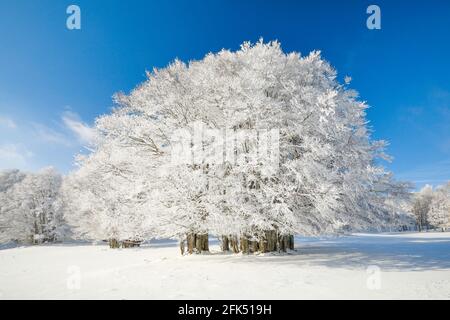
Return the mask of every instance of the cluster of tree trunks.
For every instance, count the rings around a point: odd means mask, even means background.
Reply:
[[[239,238],[236,236],[221,236],[221,247],[222,251],[231,251],[235,253],[241,252],[247,254],[259,252],[263,253],[268,252],[285,252],[288,250],[294,250],[294,235],[281,235],[274,231],[266,231],[262,240],[252,240],[252,238],[247,236],[242,236]],[[186,253],[191,254],[196,253],[209,252],[208,234],[201,234],[191,233],[186,235],[186,238],[180,241],[180,250],[182,255]],[[108,240],[110,248],[125,248],[140,247],[140,241],[130,240],[126,240],[120,241],[113,238]]]
[[[120,241],[116,239],[113,238],[108,240],[110,248],[126,248],[139,247],[141,242],[142,241],[130,240],[126,240]]]
[[[285,252],[288,250],[294,250],[294,235],[281,235],[274,231],[267,231],[261,240],[252,240],[252,238],[247,236],[243,236],[239,238],[236,236],[223,236],[220,238],[222,251],[231,251],[235,253],[243,252],[247,254],[259,252],[263,253],[268,252]],[[209,252],[208,234],[201,234],[191,233],[186,235],[186,238],[180,241],[180,250],[182,255],[196,253]]]
[[[180,250],[182,255],[186,252],[189,254],[207,252],[209,252],[209,249],[208,234],[202,234],[191,233],[187,234],[186,239],[181,240],[180,243]]]
[[[294,250],[294,235],[281,235],[274,231],[266,231],[262,239],[258,241],[259,240],[252,240],[252,238],[247,236],[242,236],[238,241],[238,238],[234,236],[221,236],[221,247],[223,251],[232,251],[235,253],[241,252],[246,254],[259,252],[263,253],[268,252],[285,252],[288,250]]]
[[[46,237],[44,236],[38,237],[35,235],[30,235],[32,236],[28,237],[27,242],[28,243],[32,245],[37,245],[45,243],[50,243],[57,242],[57,240],[55,236]],[[16,241],[18,241],[17,239]]]

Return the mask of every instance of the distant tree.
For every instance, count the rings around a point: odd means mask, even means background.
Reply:
[[[412,211],[416,218],[416,222],[418,230],[421,231],[429,227],[429,220],[428,216],[431,206],[433,199],[433,191],[432,186],[426,185],[418,192],[414,196],[412,207]]]
[[[12,170],[8,170],[0,171],[0,194],[4,194],[6,191],[17,183],[21,181],[25,178],[26,174],[22,172],[19,170],[16,169]]]
[[[23,243],[29,243],[36,244],[46,242],[52,242],[63,238],[67,231],[62,214],[59,194],[62,177],[52,168],[46,168],[36,173],[22,173],[17,170],[4,172],[0,175],[0,241],[2,242],[14,240]]]
[[[151,188],[146,186],[152,181],[148,173],[153,171],[142,161],[139,166],[137,156],[131,157],[118,146],[108,144],[97,148],[96,152],[84,157],[78,157],[80,169],[68,175],[64,180],[62,190],[65,216],[68,223],[73,229],[75,238],[102,240],[108,240],[111,247],[128,246],[138,245],[142,240],[149,238],[149,227],[146,223],[148,214],[146,205],[149,205],[147,197]]]
[[[445,228],[450,227],[450,181],[446,185],[440,186],[436,188],[433,192],[433,196],[430,205],[428,215],[428,219],[430,224],[435,228]]]

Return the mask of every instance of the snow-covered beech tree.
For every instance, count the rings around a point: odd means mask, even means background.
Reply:
[[[428,229],[429,225],[429,218],[428,216],[433,198],[433,188],[429,185],[425,185],[421,190],[414,195],[414,199],[412,205],[412,211],[416,218],[416,224],[419,231],[421,231],[424,229]]]
[[[408,231],[415,230],[416,226],[416,219],[414,215],[411,211],[411,206],[413,195],[410,191],[409,193],[408,190],[412,189],[412,185],[406,185],[401,191],[400,195],[395,194],[386,198],[383,204],[384,209],[388,215],[388,219],[387,220],[384,228],[374,228],[374,230],[389,231]]]
[[[11,188],[16,184],[20,183],[25,177],[24,173],[16,169],[17,170],[5,170],[0,172],[0,243],[11,240],[8,237],[11,232],[11,225],[9,220],[11,217],[10,212],[12,208],[11,198],[12,194]]]
[[[414,193],[413,197],[410,203],[410,210],[413,214],[415,218],[417,227],[419,231],[430,228],[445,228],[450,226],[450,181],[446,184],[435,188],[429,185],[425,185],[420,191]]]
[[[0,195],[4,195],[7,190],[24,179],[26,175],[22,172],[19,170],[16,169],[12,170],[8,170],[0,171]]]
[[[74,229],[75,237],[85,239],[108,240],[111,247],[115,248],[121,245],[125,247],[138,245],[141,241],[147,238],[151,227],[145,223],[148,219],[146,209],[149,204],[148,191],[152,181],[149,173],[153,169],[144,162],[139,163],[135,152],[131,157],[119,146],[111,143],[101,146],[92,154],[77,158],[81,168],[67,176],[62,187],[66,220]]]
[[[68,231],[63,220],[60,197],[61,175],[56,172],[53,168],[46,168],[36,173],[24,173],[17,170],[7,171],[0,174],[0,241],[17,241],[23,243],[36,243],[50,242],[63,239]]]
[[[450,227],[450,181],[446,185],[440,186],[433,190],[433,194],[431,202],[429,208],[428,216],[428,220],[431,226],[435,228],[446,228]]]
[[[90,234],[92,238],[127,239],[151,237],[180,238],[182,253],[187,242],[187,252],[208,250],[208,233],[221,238],[223,249],[248,252],[293,249],[293,234],[316,234],[381,227],[389,222],[395,197],[405,193],[406,185],[395,182],[391,174],[378,164],[378,159],[389,159],[384,153],[385,142],[371,140],[365,117],[366,104],[359,101],[356,93],[337,82],[335,70],[316,51],[304,57],[297,53],[284,54],[278,42],[244,43],[238,51],[223,50],[187,64],[177,60],[165,68],[148,73],[148,79],[127,95],[120,93],[115,96],[116,106],[111,114],[100,117],[96,122],[98,137],[93,154],[82,160],[80,169],[68,179],[68,183],[84,196],[74,200],[79,208],[72,220],[81,234]]]

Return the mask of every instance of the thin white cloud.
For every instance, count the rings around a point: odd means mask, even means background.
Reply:
[[[47,142],[63,145],[68,147],[72,145],[71,141],[64,134],[57,131],[42,124],[36,123],[32,123],[36,135],[40,139]]]
[[[21,145],[17,144],[4,144],[0,146],[0,169],[8,169],[15,168],[26,169],[28,166],[28,159],[33,157],[33,153]]]
[[[68,129],[74,133],[80,142],[85,143],[91,144],[94,140],[95,136],[95,131],[90,126],[85,123],[81,121],[80,117],[75,113],[70,111],[67,111],[63,114],[62,119],[64,124]]]
[[[77,114],[71,111],[65,111],[59,119],[52,120],[50,124],[38,122],[26,122],[20,125],[20,130],[18,130],[19,126],[7,115],[0,115],[0,170],[15,168],[23,170],[35,170],[37,163],[55,163],[52,161],[58,161],[62,153],[71,152],[70,158],[71,160],[73,152],[78,152],[81,145],[88,147],[94,139],[94,134],[95,130],[81,120]],[[56,152],[58,155],[57,159],[52,157]]]
[[[10,129],[14,129],[18,126],[16,124],[11,118],[3,116],[0,116],[0,126],[5,127]]]

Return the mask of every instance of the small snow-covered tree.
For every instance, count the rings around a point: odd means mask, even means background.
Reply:
[[[9,219],[11,218],[9,212],[10,214],[12,204],[11,202],[12,192],[10,189],[16,184],[23,180],[26,175],[22,172],[16,169],[17,170],[5,170],[0,172],[0,242],[8,241],[8,235],[11,231],[10,229],[11,227]]]
[[[0,194],[4,194],[7,190],[24,179],[26,175],[22,172],[19,170],[16,169],[12,170],[8,170],[0,171]]]
[[[429,227],[429,218],[428,216],[433,198],[433,188],[429,185],[425,185],[419,192],[415,193],[412,205],[412,211],[416,218],[416,222],[417,228],[421,231]]]
[[[428,220],[431,225],[436,228],[445,228],[450,226],[450,181],[446,185],[440,186],[433,190],[433,196],[429,208],[428,216]]]
[[[429,227],[438,228],[445,228],[449,226],[450,222],[450,181],[447,184],[434,188],[430,185],[426,185],[419,191],[415,193],[410,205],[410,211],[414,214],[419,231]]]
[[[108,240],[112,247],[137,245],[143,240],[149,238],[151,227],[146,223],[148,214],[147,209],[150,204],[148,197],[152,182],[151,174],[153,170],[144,159],[140,162],[135,152],[131,158],[122,145],[116,144],[110,143],[98,145],[96,151],[87,156],[77,157],[80,168],[66,177],[62,188],[64,201],[64,208],[66,219],[72,227],[76,238],[100,240]]]
[[[8,241],[12,240],[27,243],[35,243],[49,242],[60,240],[64,237],[67,232],[61,210],[61,203],[59,198],[61,182],[61,175],[56,172],[53,168],[46,168],[36,173],[22,173],[18,171],[8,171],[0,175],[1,189],[0,195],[1,199],[0,204],[0,241]]]

